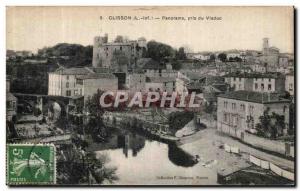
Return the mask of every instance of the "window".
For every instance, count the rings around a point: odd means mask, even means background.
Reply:
[[[285,113],[287,108],[287,106],[284,106],[283,109],[283,113]]]
[[[10,109],[12,108],[12,105],[10,101],[6,101],[6,107]]]
[[[223,115],[223,121],[226,122],[227,122],[227,114],[225,112]]]
[[[241,88],[241,84],[239,84],[239,90],[243,89]]]
[[[268,90],[271,90],[272,88],[271,84],[268,84]]]
[[[261,90],[264,90],[264,84],[261,84]]]
[[[267,79],[270,81],[268,82],[271,82],[271,78]]]
[[[76,79],[76,84],[83,85],[83,80],[81,79]]]
[[[82,95],[82,89],[80,89],[80,95]]]
[[[291,82],[289,85],[289,90],[292,91],[293,89],[293,84]]]
[[[16,109],[16,102],[14,101],[12,101],[12,108],[15,109]]]
[[[246,105],[242,104],[241,103],[240,108],[242,111],[245,111],[245,106]]]
[[[71,90],[67,90],[66,92],[66,96],[71,96]]]
[[[74,90],[74,95],[77,95],[78,94],[78,90]]]
[[[232,103],[232,109],[235,110],[236,108],[236,103]]]
[[[236,81],[236,77],[234,77],[234,81]]]
[[[120,46],[120,50],[122,51],[122,46]]]
[[[255,84],[255,90],[259,89],[258,88],[258,84],[256,82]]]
[[[228,102],[226,100],[224,103],[224,108],[227,108]]]
[[[69,82],[66,82],[66,88],[69,88]]]
[[[68,76],[67,74],[66,79],[69,80],[69,75]]]
[[[255,107],[251,105],[249,108],[249,112],[252,114],[253,114],[254,108]]]
[[[242,79],[243,78],[239,78],[240,83]]]

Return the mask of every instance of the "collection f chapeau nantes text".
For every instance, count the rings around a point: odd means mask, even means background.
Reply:
[[[99,18],[100,20],[119,21],[155,21],[153,20],[162,21],[221,21],[223,18],[220,16],[190,16],[186,17],[180,16],[162,16],[158,17],[152,16],[130,16],[121,15],[117,16],[100,16]]]

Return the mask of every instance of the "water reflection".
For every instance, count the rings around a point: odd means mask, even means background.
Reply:
[[[174,165],[184,167],[191,167],[197,164],[195,157],[184,151],[180,148],[175,145],[177,144],[170,144],[168,145],[164,143],[159,143],[159,142],[143,136],[134,132],[123,130],[115,129],[111,136],[106,143],[93,143],[89,146],[89,150],[98,151],[105,151],[121,149],[122,152],[125,158],[132,157],[137,157],[142,150],[146,149],[147,154],[151,155],[153,153],[149,153],[153,146],[148,145],[145,149],[145,142],[153,142],[159,145],[156,149],[160,150],[161,148],[165,147],[167,148],[166,153],[168,158]]]
[[[191,167],[198,163],[195,157],[184,151],[180,148],[179,148],[174,144],[169,144],[168,147],[168,157],[170,161],[174,164],[178,166],[187,167]]]
[[[117,138],[117,142],[118,148],[123,148],[123,153],[127,159],[128,156],[128,150],[132,150],[132,156],[135,157],[137,156],[138,152],[142,150],[144,148],[145,144],[145,138],[139,135],[130,133],[131,134],[122,135],[118,135]]]

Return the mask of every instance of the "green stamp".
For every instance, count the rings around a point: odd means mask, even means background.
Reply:
[[[6,152],[7,158],[7,164],[6,166],[7,170],[6,175],[7,180],[7,184],[12,185],[21,185],[28,184],[26,185],[37,184],[41,185],[46,184],[55,184],[56,178],[55,150],[55,146],[51,144],[8,144]]]

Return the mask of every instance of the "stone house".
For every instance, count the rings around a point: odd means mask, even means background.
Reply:
[[[253,91],[258,92],[284,92],[285,90],[285,76],[280,73],[268,73],[264,74],[258,73],[229,73],[231,74],[227,74],[223,77],[225,78],[225,82],[229,84],[231,88],[232,88],[236,91],[241,90]]]
[[[54,72],[49,73],[48,90],[48,95],[61,96],[71,97],[74,96],[84,96],[86,100],[86,98],[96,93],[98,89],[103,90],[118,90],[118,80],[113,74],[109,73],[98,73],[91,69],[86,67],[84,68],[65,68],[61,67]]]
[[[292,96],[294,96],[294,88],[295,90],[294,81],[294,74],[291,73],[286,75],[285,86],[285,90]]]
[[[139,91],[141,92],[145,91],[146,77],[144,73],[140,72],[138,73],[129,73],[126,77],[126,87],[130,90],[128,91],[135,92]]]
[[[151,78],[147,77],[146,79],[145,90],[148,91],[156,91],[172,93],[173,92],[177,92],[178,94],[182,94],[185,92],[187,92],[186,84],[186,80],[181,78],[166,77],[162,77],[156,78],[158,77],[153,77]]]
[[[218,130],[224,132],[224,128],[226,133],[229,129],[233,130],[246,131],[254,133],[256,132],[255,128],[257,123],[259,123],[259,117],[263,115],[264,111],[269,110],[269,114],[276,113],[276,114],[284,116],[284,121],[285,125],[286,126],[282,127],[283,132],[281,133],[286,133],[289,126],[289,107],[290,101],[279,97],[279,94],[273,93],[266,93],[246,91],[237,91],[233,92],[228,92],[224,94],[219,95],[217,101],[217,126]]]

